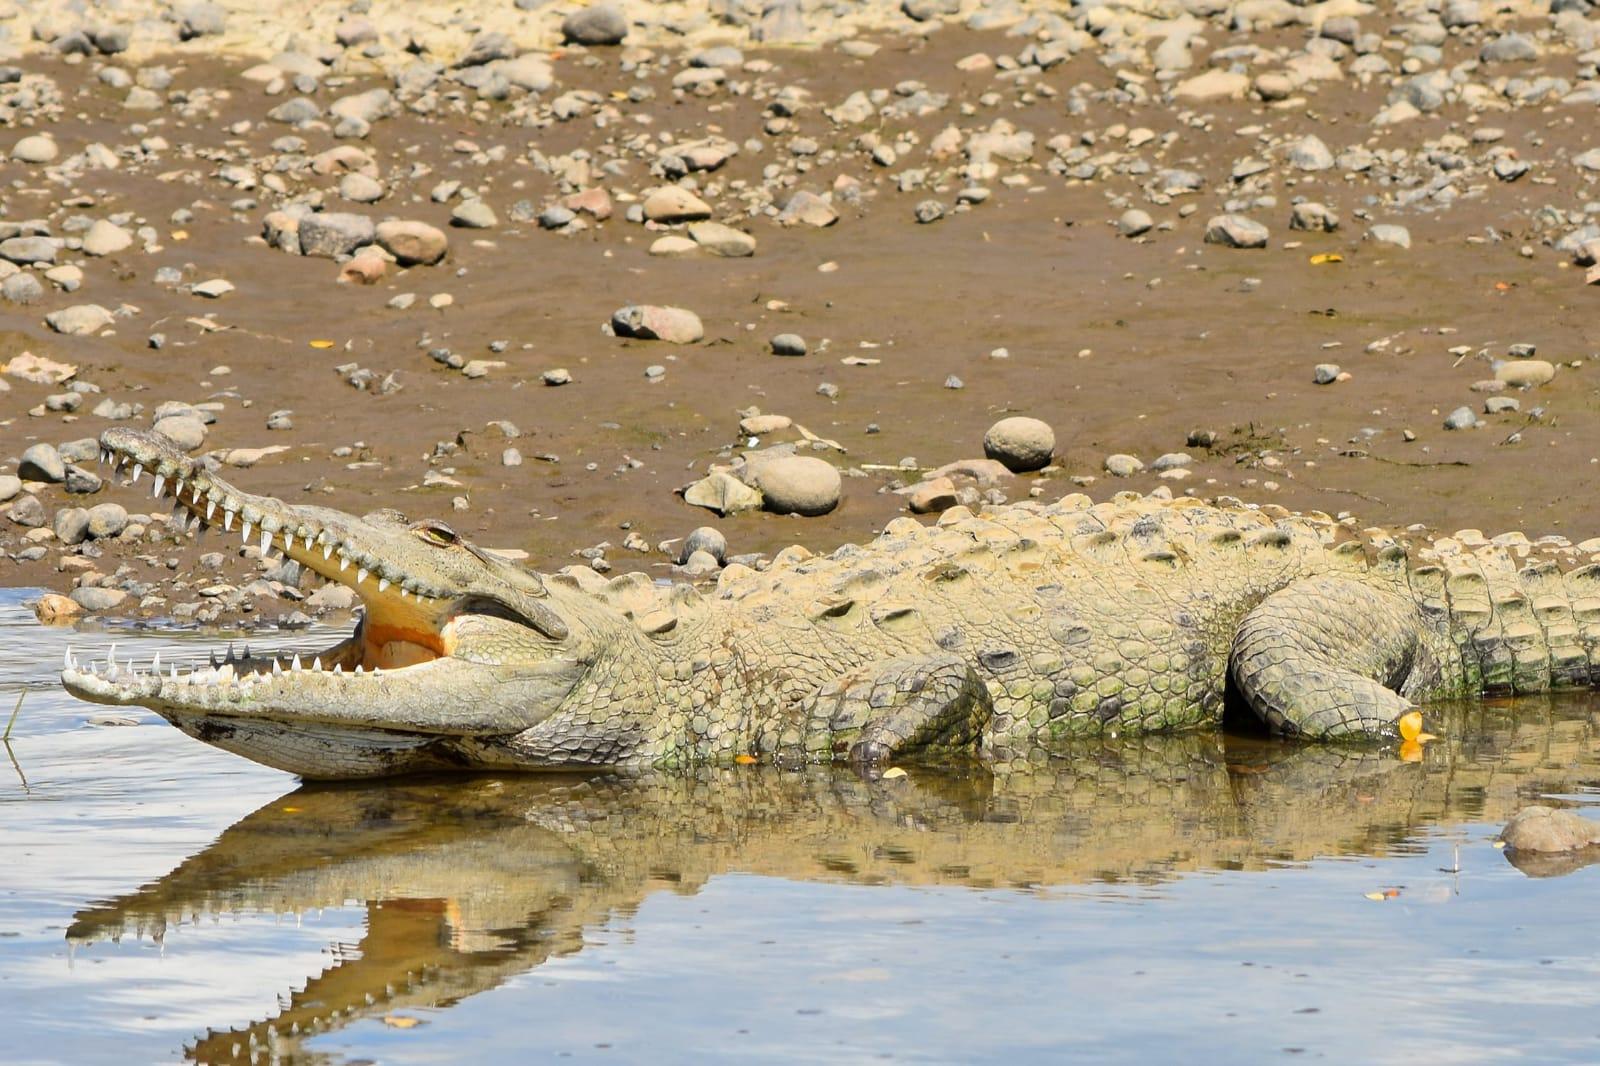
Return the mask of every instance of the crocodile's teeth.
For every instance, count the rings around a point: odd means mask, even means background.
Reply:
[[[264,556],[271,548],[272,544],[272,535],[270,531],[264,529],[261,531],[260,546],[261,550]]]
[[[324,560],[328,560],[332,553],[333,547],[331,543],[323,546],[323,556]]]
[[[302,660],[297,652],[293,657],[291,665],[291,669],[294,671],[300,671],[302,668]]]
[[[273,658],[271,669],[271,673],[274,675],[281,675],[282,671],[280,663],[276,657]]]
[[[216,502],[208,499],[205,514],[205,518],[208,522],[213,518],[216,507]]]
[[[248,544],[253,528],[253,523],[246,518],[243,522],[242,529],[241,544]]]
[[[136,462],[134,465],[131,478],[131,483],[136,484],[143,472],[142,464]]]
[[[320,656],[314,658],[312,665],[312,670],[315,672],[322,672],[322,662]]]
[[[161,496],[165,486],[165,476],[157,472],[153,477],[152,498]]]
[[[340,573],[347,569],[350,567],[350,561],[348,557],[342,554],[340,555]]]
[[[357,572],[356,581],[357,585],[366,580],[369,575],[368,570],[364,568],[358,568]]]
[[[235,511],[229,508],[224,507],[224,531],[231,531],[232,525],[235,515]]]
[[[183,477],[175,478],[174,489],[175,498],[181,500],[185,486]]]
[[[390,585],[390,580],[384,577],[380,577],[378,584],[378,590],[381,594],[386,591]]]

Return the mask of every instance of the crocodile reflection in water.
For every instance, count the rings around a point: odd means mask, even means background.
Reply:
[[[1573,704],[1522,701],[1512,710],[1483,705],[1447,717],[1447,740],[1430,747],[1423,762],[1409,765],[1383,752],[1286,745],[1207,736],[1156,737],[1074,745],[1041,766],[995,774],[985,767],[884,779],[826,766],[790,773],[756,766],[680,775],[416,779],[363,787],[304,787],[250,814],[163,879],[111,903],[80,911],[67,936],[79,943],[133,932],[158,937],[189,916],[225,911],[293,912],[365,899],[368,925],[360,944],[291,996],[276,1015],[239,1029],[214,1028],[186,1050],[198,1062],[249,1060],[252,1047],[292,1058],[307,1036],[400,1009],[445,1007],[583,946],[586,930],[663,889],[690,893],[720,874],[737,871],[793,879],[1015,887],[1094,882],[1151,883],[1206,869],[1255,869],[1322,856],[1385,854],[1426,826],[1499,820],[1543,794],[1569,791],[1595,772],[1600,720]]]

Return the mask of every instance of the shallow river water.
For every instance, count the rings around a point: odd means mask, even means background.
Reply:
[[[749,766],[671,776],[576,775],[405,780],[365,786],[313,787],[194,742],[142,711],[135,725],[90,725],[101,710],[66,697],[53,680],[67,641],[84,655],[199,657],[215,636],[42,629],[13,589],[0,595],[0,719],[27,689],[0,775],[0,994],[5,1062],[389,1062],[786,1060],[1233,1062],[1316,1058],[1344,1062],[1595,1061],[1600,1058],[1600,870],[1566,862],[1519,870],[1492,843],[1506,816],[1542,796],[1584,804],[1600,798],[1600,704],[1578,699],[1502,702],[1434,716],[1445,735],[1415,764],[1382,752],[1292,746],[1210,735],[1076,745],[1030,770],[966,768],[869,780],[842,768],[793,773]],[[325,645],[326,632],[288,640]]]

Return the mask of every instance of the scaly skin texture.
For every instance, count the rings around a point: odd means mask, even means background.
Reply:
[[[202,740],[310,777],[355,777],[440,768],[490,769],[726,762],[741,756],[787,761],[848,757],[860,761],[971,750],[1000,758],[1053,738],[1096,733],[1170,731],[1218,724],[1229,691],[1279,733],[1315,738],[1388,737],[1413,703],[1483,693],[1539,691],[1600,680],[1600,566],[1562,567],[1581,558],[1566,542],[1394,535],[1278,508],[1121,495],[1099,505],[1078,494],[1051,505],[1021,503],[978,514],[954,507],[930,527],[899,518],[875,541],[817,558],[798,546],[781,552],[765,572],[730,565],[709,594],[632,574],[607,582],[583,567],[541,578],[464,543],[444,527],[383,512],[362,519],[243,493],[153,435],[114,429],[101,442],[126,469],[140,463],[193,512],[224,522],[235,512],[270,545],[362,594],[367,614],[357,634],[316,661],[323,669],[273,672],[274,659],[249,660],[186,680],[69,664],[62,681],[85,699],[151,707]]]
[[[315,1036],[398,1011],[442,1008],[584,948],[587,930],[663,891],[690,893],[727,872],[809,881],[1026,888],[1086,883],[1157,884],[1206,870],[1274,870],[1328,856],[1381,856],[1406,846],[1418,830],[1502,820],[1533,796],[1574,792],[1593,776],[1596,725],[1582,704],[1528,699],[1515,707],[1463,706],[1441,711],[1442,740],[1414,765],[1369,747],[1260,744],[1210,734],[1069,741],[1038,766],[916,770],[894,779],[824,765],[789,773],[763,767],[703,768],[675,773],[543,775],[387,782],[361,787],[307,787],[262,806],[164,877],[113,900],[85,905],[65,933],[92,962],[108,951],[95,943],[139,934],[199,953],[216,914],[289,914],[365,901],[367,927],[356,951],[334,951],[264,1019],[219,1019],[185,1051],[198,1062],[293,1061],[315,1052]],[[1506,856],[1536,875],[1571,870],[1583,859]]]

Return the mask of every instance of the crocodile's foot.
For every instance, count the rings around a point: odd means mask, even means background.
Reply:
[[[357,592],[365,612],[353,635],[315,655],[228,654],[187,673],[157,660],[142,667],[127,662],[81,663],[69,653],[60,679],[75,696],[98,703],[149,706],[192,735],[263,762],[313,777],[357,777],[458,765],[459,741],[525,730],[565,696],[582,672],[581,653],[537,576],[473,547],[440,522],[410,522],[393,511],[361,517],[243,493],[157,435],[115,428],[102,435],[103,459],[137,483],[145,472],[153,476],[152,495],[174,500],[194,529],[217,526],[267,550],[278,550],[304,567]],[[507,679],[496,665],[514,658],[520,663],[515,678]],[[492,690],[510,688],[506,698],[474,699]]]

